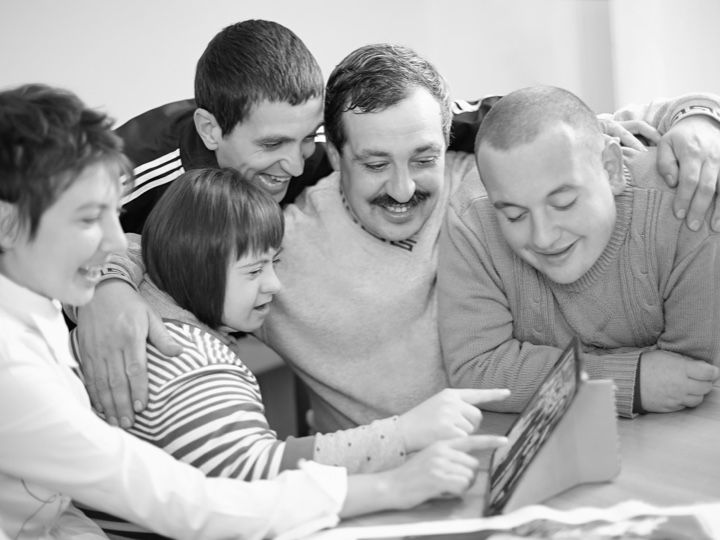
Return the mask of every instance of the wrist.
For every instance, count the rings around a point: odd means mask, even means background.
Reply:
[[[408,453],[412,451],[410,432],[411,431],[409,425],[410,421],[406,417],[407,413],[397,416],[396,426],[402,443]]]

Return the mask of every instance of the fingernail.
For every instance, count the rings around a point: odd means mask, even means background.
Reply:
[[[114,417],[109,417],[107,421],[110,425],[117,427],[118,426],[118,422],[116,418]]]
[[[133,403],[134,412],[141,412],[143,408],[143,405],[141,401],[137,400]]]
[[[684,219],[686,214],[686,211],[683,209],[679,209],[678,211],[677,209],[676,215],[678,219]]]
[[[700,224],[699,221],[695,220],[693,220],[689,225],[689,227],[691,230],[696,231],[700,228]]]
[[[129,418],[125,417],[122,417],[120,421],[121,428],[122,427],[126,429],[130,427],[131,427],[132,424]]]

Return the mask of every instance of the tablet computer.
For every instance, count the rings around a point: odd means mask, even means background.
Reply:
[[[500,514],[511,497],[520,479],[560,420],[569,408],[576,394],[579,385],[582,369],[579,351],[579,341],[575,337],[560,356],[507,433],[508,445],[495,450],[491,458],[488,474],[488,484],[486,489],[484,515],[488,516]]]

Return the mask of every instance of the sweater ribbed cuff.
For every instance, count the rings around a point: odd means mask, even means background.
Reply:
[[[636,375],[640,351],[635,351],[620,353],[616,353],[604,355],[588,355],[585,362],[587,371],[592,379],[613,379],[616,389],[616,406],[618,415],[627,418],[633,418],[637,415],[633,411]]]
[[[698,98],[683,103],[677,110],[674,110],[670,118],[670,125],[671,127],[681,120],[690,116],[701,115],[711,117],[720,123],[720,111],[719,106],[720,105],[711,100]]]

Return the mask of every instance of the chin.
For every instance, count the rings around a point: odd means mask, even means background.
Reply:
[[[397,225],[388,225],[379,228],[378,232],[376,234],[382,238],[391,241],[401,241],[410,238],[418,233],[422,228],[424,222],[419,224],[412,222],[407,224]]]
[[[94,296],[95,288],[91,288],[93,289],[80,291],[80,290],[70,292],[56,298],[61,302],[72,306],[81,306],[86,304],[90,302]]]

